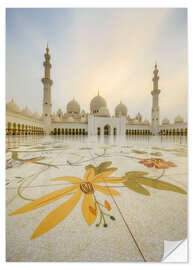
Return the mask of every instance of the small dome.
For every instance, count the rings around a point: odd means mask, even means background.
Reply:
[[[136,115],[136,119],[140,122],[142,121],[142,116],[138,111],[137,117]]]
[[[71,113],[69,114],[73,113],[78,114],[80,113],[80,106],[76,100],[75,99],[74,97],[67,105],[67,113]]]
[[[30,109],[26,106],[21,112],[21,114],[25,115],[26,116],[32,116],[32,113]]]
[[[120,104],[117,105],[115,109],[115,116],[117,117],[122,115],[123,116],[127,116],[127,108],[121,101]]]
[[[87,115],[86,114],[84,110],[82,110],[80,116],[81,118],[85,119]]]
[[[14,112],[20,112],[20,110],[19,106],[15,103],[13,99],[11,101],[6,104],[6,109]]]
[[[93,113],[98,113],[101,107],[107,107],[107,104],[104,98],[99,95],[99,92],[98,95],[93,98],[90,103],[90,112]]]
[[[166,125],[170,124],[169,120],[166,118],[165,117],[162,121],[162,125]]]
[[[59,117],[59,118],[62,117],[63,114],[61,109],[58,109],[57,114]]]
[[[175,118],[174,122],[175,120],[175,123],[183,123],[184,121],[184,119],[179,115]]]

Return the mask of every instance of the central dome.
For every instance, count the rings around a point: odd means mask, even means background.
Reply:
[[[67,105],[67,113],[71,114],[72,113],[79,114],[80,112],[80,106],[76,100],[75,99],[74,97]]]
[[[107,104],[104,98],[99,95],[99,92],[98,95],[93,98],[90,103],[90,112],[93,113],[98,113],[100,109],[100,108],[105,107],[107,107]]]

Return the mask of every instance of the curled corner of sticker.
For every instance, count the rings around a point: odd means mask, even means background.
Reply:
[[[173,259],[173,262],[181,262],[182,259],[182,262],[187,262],[187,239],[183,239],[185,240],[175,241],[170,241],[164,240],[164,254],[162,260],[162,262],[172,262]],[[183,254],[180,254],[183,256],[178,256],[177,251],[178,247],[182,245],[182,242],[184,245],[183,250]],[[175,256],[170,256],[172,254]],[[176,255],[174,254],[175,252],[176,254]]]

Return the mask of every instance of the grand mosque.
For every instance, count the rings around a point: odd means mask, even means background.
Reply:
[[[22,109],[19,107],[13,99],[6,104],[6,135],[34,135],[38,134],[61,135],[187,135],[187,124],[179,114],[172,123],[165,117],[160,124],[159,95],[161,91],[158,87],[158,82],[159,80],[157,64],[155,64],[153,75],[153,88],[151,92],[152,100],[151,121],[144,120],[139,111],[133,119],[128,114],[127,108],[121,101],[115,108],[114,115],[110,115],[106,101],[99,93],[90,101],[90,112],[88,113],[81,109],[79,104],[74,97],[66,106],[66,112],[64,112],[60,109],[54,113],[52,112],[51,89],[53,82],[51,79],[50,73],[51,67],[49,49],[47,45],[46,52],[44,55],[45,59],[44,64],[44,78],[42,78],[43,90],[43,112],[41,116],[36,112],[33,113],[27,106]]]

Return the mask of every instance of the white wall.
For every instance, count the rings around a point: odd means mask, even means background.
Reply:
[[[124,135],[125,133],[125,125],[126,119],[124,116],[118,117],[98,117],[93,115],[89,115],[88,118],[88,134],[91,135],[97,135],[98,131],[98,128],[100,128],[100,134],[103,135],[104,133],[104,127],[108,125],[109,126],[109,130],[111,135],[113,134],[114,128],[116,128],[116,134],[119,135]]]

